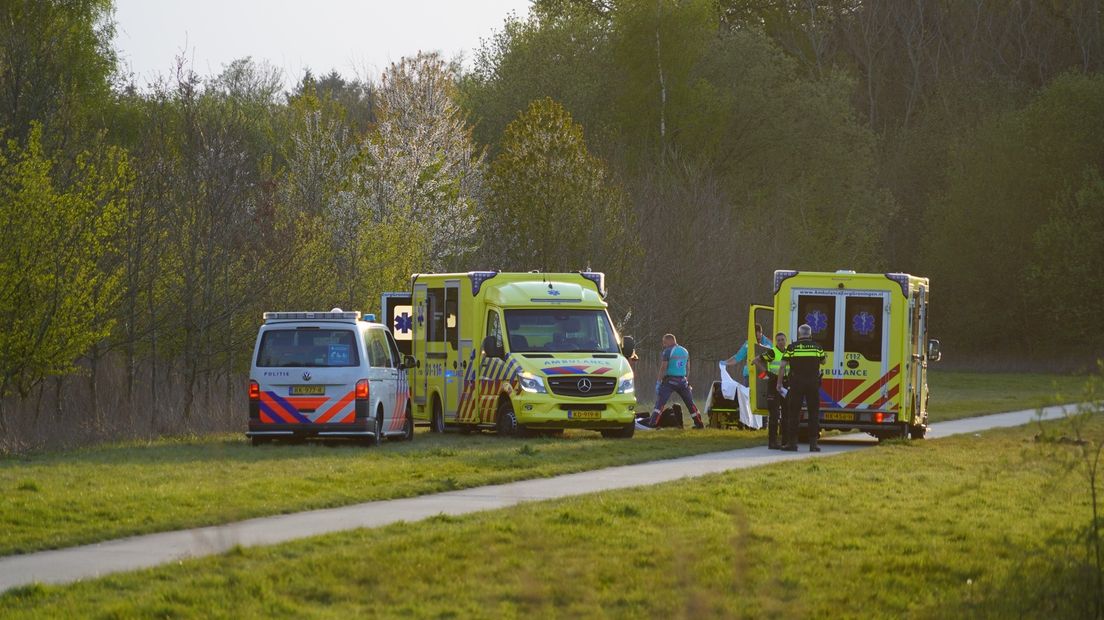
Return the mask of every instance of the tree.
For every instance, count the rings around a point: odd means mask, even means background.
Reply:
[[[112,0],[10,0],[0,4],[0,83],[0,127],[6,127],[11,138],[24,142],[30,131],[32,122],[37,121],[43,125],[43,137],[47,145],[75,140],[73,133],[87,122],[92,112],[110,101],[110,88],[116,61],[112,45],[114,25],[111,19]]]
[[[465,116],[455,99],[455,67],[450,67],[436,54],[423,53],[394,64],[385,72],[378,90],[377,127],[361,144],[361,165],[355,170],[352,185],[356,200],[346,204],[353,210],[338,217],[350,223],[368,218],[377,223],[386,223],[395,218],[417,223],[425,234],[427,269],[436,270],[458,261],[473,249],[477,227],[476,205],[483,191],[483,154],[475,148]]]
[[[25,144],[9,139],[0,162],[0,221],[4,222],[5,234],[0,244],[0,399],[15,394],[23,396],[46,377],[74,372],[74,362],[94,344],[108,335],[114,325],[100,320],[106,309],[116,303],[120,289],[120,272],[101,270],[104,256],[117,252],[116,241],[132,176],[124,153],[108,147],[102,155],[82,154],[75,164],[76,177],[70,187],[59,187],[52,175],[53,164],[42,149],[42,128],[33,122]],[[0,408],[0,433],[6,429],[5,413]]]
[[[498,154],[491,166],[490,192],[482,231],[485,255],[494,267],[509,270],[578,271],[588,267],[609,272],[614,277],[624,274],[635,253],[631,233],[636,226],[623,192],[613,180],[602,161],[588,153],[582,130],[561,105],[548,98],[533,101],[526,111],[506,127]]]

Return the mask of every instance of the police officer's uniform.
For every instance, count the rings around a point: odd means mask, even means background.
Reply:
[[[688,361],[689,355],[688,350],[677,344],[663,350],[662,359],[666,366],[666,374],[657,387],[657,400],[649,424],[654,427],[658,426],[662,410],[672,393],[677,393],[687,405],[693,419],[695,428],[704,428],[701,417],[693,400],[691,387],[687,379]]]
[[[781,448],[780,435],[780,430],[784,432],[784,426],[785,412],[785,399],[777,389],[778,376],[784,352],[772,344],[770,349],[758,357],[767,366],[767,391],[768,423],[768,444],[771,449]],[[788,374],[783,379],[783,386],[788,387]]]
[[[789,369],[789,381],[790,385],[787,397],[788,412],[784,419],[785,433],[783,450],[796,450],[798,430],[802,405],[806,407],[808,413],[809,451],[819,451],[817,444],[819,433],[819,408],[821,373],[820,368],[826,359],[824,350],[811,339],[800,339],[788,346],[782,357]]]

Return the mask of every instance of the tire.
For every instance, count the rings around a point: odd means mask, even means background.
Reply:
[[[926,435],[927,430],[927,426],[923,425],[919,425],[915,426],[909,426],[908,433],[912,440],[917,440],[924,439]]]
[[[626,439],[633,438],[635,431],[635,423],[631,423],[620,429],[604,429],[600,431],[603,437],[603,438]]]
[[[400,438],[401,441],[413,441],[414,437],[414,424],[410,405],[408,403],[406,410],[406,418],[403,427],[403,434]]]
[[[431,419],[430,428],[431,432],[436,433],[445,433],[445,427],[443,419],[443,413],[441,403],[439,398],[435,397],[433,405],[433,411]]]
[[[507,398],[501,401],[496,412],[496,431],[499,436],[504,437],[517,437],[520,433],[520,428],[510,400]]]
[[[382,407],[377,413],[375,427],[375,432],[373,442],[374,446],[379,447],[382,443],[384,433],[383,428],[383,421],[384,417]]]

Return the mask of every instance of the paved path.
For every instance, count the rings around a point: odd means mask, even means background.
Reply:
[[[821,453],[772,451],[763,446],[638,464],[402,499],[371,502],[343,507],[252,519],[223,525],[131,537],[83,546],[0,558],[0,591],[35,582],[62,584],[117,572],[146,568],[186,558],[200,557],[224,552],[235,546],[270,545],[310,536],[365,527],[378,527],[402,521],[416,521],[440,514],[459,515],[514,506],[521,503],[645,485],[799,459],[823,457],[857,450],[876,443],[871,439],[850,436],[835,440],[823,440]],[[1035,409],[932,424],[928,436],[934,438],[1026,424],[1035,419]],[[1050,407],[1043,412],[1046,418],[1060,417],[1063,407]]]

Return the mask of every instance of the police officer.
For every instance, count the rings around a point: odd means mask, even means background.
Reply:
[[[689,354],[687,349],[678,345],[674,335],[669,333],[663,336],[662,366],[657,381],[657,400],[649,422],[649,426],[658,427],[663,408],[673,392],[678,393],[690,411],[695,429],[704,429],[701,416],[693,401],[692,390],[688,380]]]
[[[779,386],[786,386],[788,379],[780,374],[780,369],[784,352],[787,347],[787,338],[785,333],[780,332],[775,335],[775,340],[772,347],[755,359],[755,366],[767,374],[767,404],[769,413],[768,420],[768,441],[769,449],[781,449],[782,445],[779,435],[779,426],[784,423],[784,417],[785,399],[779,391]]]
[[[776,387],[782,393],[783,383],[782,378],[788,369],[790,386],[787,396],[788,413],[785,418],[785,428],[784,445],[781,449],[787,451],[797,451],[797,434],[802,406],[804,402],[808,412],[809,452],[820,452],[817,442],[819,434],[820,366],[825,363],[826,358],[824,350],[812,340],[812,329],[807,323],[798,327],[798,340],[787,347],[783,354]]]

